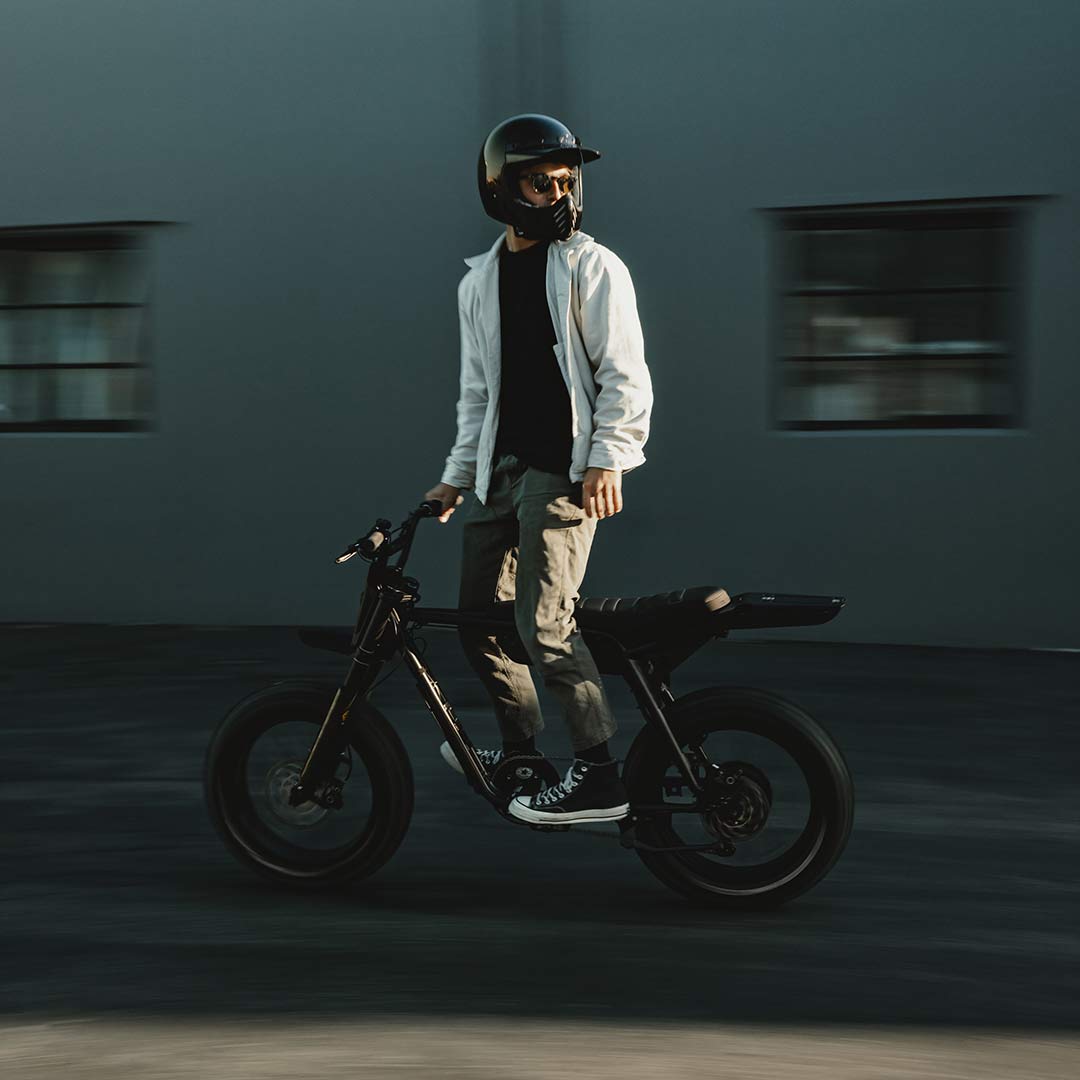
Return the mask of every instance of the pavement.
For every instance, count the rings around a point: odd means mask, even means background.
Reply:
[[[0,1077],[334,1076],[648,1077],[1074,1077],[1080,1074],[1080,886],[1078,879],[1080,655],[733,640],[711,644],[675,674],[676,694],[713,684],[767,687],[805,706],[837,738],[856,779],[856,824],[846,853],[826,878],[794,904],[767,914],[723,915],[690,907],[608,838],[524,831],[502,822],[438,757],[439,734],[403,670],[374,695],[406,743],[416,775],[417,809],[403,847],[375,877],[337,894],[306,896],[277,891],[231,859],[207,822],[201,791],[202,755],[216,722],[235,700],[277,678],[338,678],[344,658],[305,649],[287,628],[64,627],[0,625],[0,738],[7,767],[0,808],[5,873],[0,881]],[[431,629],[427,657],[476,743],[493,722],[450,634]],[[609,684],[622,729],[613,746],[621,756],[641,723],[628,690]],[[553,757],[565,753],[560,720],[551,709],[542,747]]]

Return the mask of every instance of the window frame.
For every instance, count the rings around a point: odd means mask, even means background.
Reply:
[[[21,362],[0,364],[0,371],[87,371],[138,370],[146,373],[146,415],[142,418],[66,419],[51,418],[28,421],[0,421],[0,435],[31,433],[43,434],[64,433],[143,432],[154,430],[155,400],[153,377],[151,315],[153,295],[152,227],[174,223],[161,221],[112,221],[103,222],[0,227],[0,251],[22,250],[30,252],[79,252],[130,249],[142,252],[146,261],[144,300],[138,301],[88,301],[0,302],[0,311],[78,310],[86,311],[139,309],[143,312],[135,336],[135,355],[133,360],[92,363]]]
[[[762,208],[771,220],[773,302],[771,324],[772,342],[768,426],[780,433],[887,431],[999,431],[1023,427],[1025,402],[1020,346],[1024,336],[1023,269],[1030,227],[1029,203],[1046,196],[1013,196],[959,200],[911,200],[883,203],[853,203]],[[789,383],[786,365],[791,362],[865,362],[874,360],[953,361],[966,358],[1002,362],[1010,405],[1006,413],[911,415],[897,418],[822,420],[783,418],[784,395]],[[793,296],[927,296],[962,294],[1001,295],[1002,350],[963,353],[951,349],[934,352],[920,350],[821,354],[789,354],[786,347],[787,305]],[[883,229],[924,232],[930,229],[996,228],[1005,228],[1001,280],[993,284],[947,285],[913,285],[907,288],[800,286],[789,258],[791,232]]]

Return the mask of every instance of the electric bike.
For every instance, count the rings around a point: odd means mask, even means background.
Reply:
[[[581,598],[576,604],[576,623],[601,672],[625,679],[645,720],[621,766],[631,810],[617,825],[617,840],[667,886],[692,900],[728,910],[776,907],[807,891],[832,868],[845,847],[853,823],[853,783],[842,753],[821,725],[797,706],[765,690],[720,686],[674,696],[671,673],[706,642],[737,630],[822,624],[834,618],[845,604],[843,597],[744,593],[733,596],[713,585],[635,598]],[[395,656],[404,662],[473,791],[509,823],[547,832],[590,831],[579,826],[526,824],[508,814],[509,801],[560,781],[550,759],[514,754],[488,772],[418,647],[417,628],[436,627],[493,634],[513,660],[529,663],[515,626],[512,602],[495,603],[483,611],[421,607],[418,581],[404,573],[418,523],[443,511],[437,500],[422,503],[397,528],[383,518],[336,559],[339,564],[358,556],[370,564],[354,628],[349,630],[302,629],[304,643],[349,657],[344,678],[336,688],[295,681],[278,682],[243,699],[223,717],[206,751],[205,788],[210,817],[228,848],[248,867],[275,883],[310,889],[327,888],[372,875],[390,859],[406,835],[414,804],[413,771],[400,737],[370,697],[385,664]]]

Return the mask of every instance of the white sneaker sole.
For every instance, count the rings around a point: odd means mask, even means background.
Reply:
[[[608,808],[601,808],[567,812],[551,812],[532,809],[523,798],[518,797],[511,801],[508,810],[511,816],[523,821],[540,824],[570,824],[590,822],[614,822],[627,817],[629,813],[629,803],[623,804]]]
[[[459,774],[464,775],[464,771],[448,742],[444,741],[440,747],[440,754],[446,763]]]

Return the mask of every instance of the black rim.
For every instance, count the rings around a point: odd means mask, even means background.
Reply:
[[[695,720],[679,737],[683,751],[692,756],[696,776],[702,779],[717,767],[727,775],[743,773],[747,780],[735,780],[736,799],[722,806],[713,798],[711,814],[681,812],[655,815],[642,823],[639,832],[643,840],[655,846],[697,845],[722,840],[734,844],[734,853],[679,852],[652,853],[645,857],[659,859],[685,881],[715,893],[746,896],[777,889],[806,870],[821,849],[827,832],[831,789],[814,745],[790,733],[766,733],[748,712],[744,717]],[[641,769],[631,798],[638,803],[688,807],[694,804],[670,752],[653,756]]]
[[[390,796],[380,770],[369,760],[371,753],[354,737],[339,763],[336,775],[344,780],[342,810],[326,810],[311,803],[290,809],[287,804],[289,774],[302,766],[323,716],[305,718],[302,704],[292,708],[273,709],[239,731],[223,753],[216,779],[216,797],[226,829],[249,857],[268,869],[297,878],[328,876],[353,860],[374,838],[378,821],[386,819]]]

